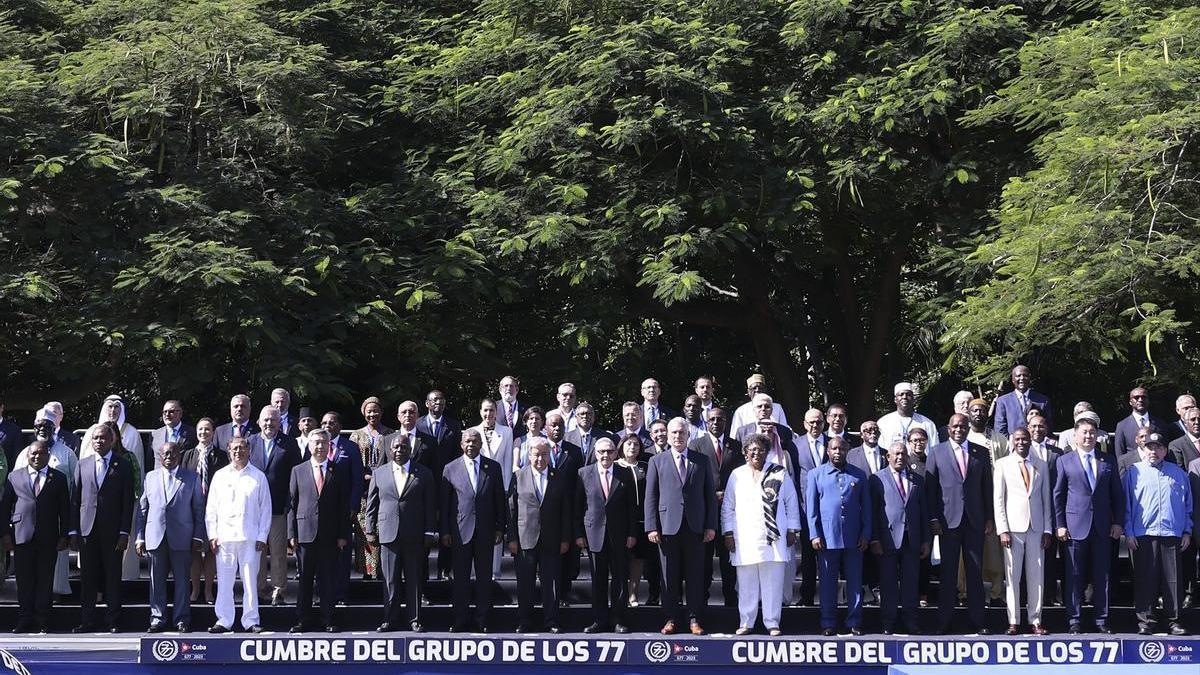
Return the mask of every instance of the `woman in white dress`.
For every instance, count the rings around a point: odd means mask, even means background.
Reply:
[[[94,431],[100,424],[111,423],[119,430],[119,443],[113,447],[123,449],[134,464],[135,470],[135,500],[140,498],[142,492],[145,473],[143,444],[139,431],[131,424],[127,423],[124,403],[120,396],[115,394],[107,397],[102,406],[97,424],[86,432],[81,446],[80,459],[95,453],[91,441]],[[134,537],[131,537],[122,562],[122,579],[127,581],[140,579],[140,559],[134,550]]]

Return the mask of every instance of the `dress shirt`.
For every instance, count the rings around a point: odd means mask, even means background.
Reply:
[[[871,447],[864,445],[863,448],[865,456],[871,469],[871,473],[877,472],[885,465],[880,446]]]
[[[209,538],[225,542],[267,541],[272,517],[271,495],[265,476],[258,468],[249,464],[239,472],[231,463],[215,473],[210,487],[206,510],[206,525]]]
[[[1126,511],[1125,534],[1129,536],[1146,536],[1179,537],[1192,531],[1192,513],[1193,499],[1187,474],[1173,462],[1165,460],[1156,467],[1148,461],[1137,462],[1127,471],[1123,480],[1126,493]]]
[[[313,474],[314,482],[320,481],[320,483],[323,487],[324,481],[328,475],[328,466],[327,468],[328,459],[324,462],[317,462],[313,461],[309,463]]]
[[[1098,473],[1099,469],[1095,455],[1095,450],[1085,452],[1077,449],[1076,451],[1078,455],[1085,474],[1085,478],[1089,481],[1089,487],[1094,490],[1095,482],[1098,478]]]
[[[477,492],[478,488],[480,465],[478,457],[473,459],[464,454],[463,459],[467,469],[468,475],[472,485],[473,491]]]
[[[398,494],[402,494],[409,478],[411,467],[411,459],[402,465],[398,465],[394,462],[391,463],[391,466]]]
[[[31,487],[34,491],[35,495],[45,486],[48,476],[46,472],[48,468],[44,467],[40,471],[29,467],[28,472]]]

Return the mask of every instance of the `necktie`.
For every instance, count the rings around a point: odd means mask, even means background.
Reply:
[[[609,470],[602,471],[602,489],[605,500],[609,498],[610,486]]]
[[[723,451],[723,442],[721,438],[716,438],[716,457],[718,466],[722,465]]]
[[[435,438],[439,438],[440,422],[439,420],[434,420],[431,425],[432,434]]]
[[[551,459],[552,459],[551,464],[552,467],[557,468],[560,458],[560,448],[557,442],[554,446],[554,450]]]
[[[1092,462],[1092,456],[1089,454],[1085,454],[1084,459],[1085,471],[1089,486],[1089,488],[1094,490],[1096,479]]]
[[[679,459],[679,464],[678,466],[681,483],[686,483],[686,458],[684,454],[680,454]]]
[[[171,476],[170,472],[164,471],[163,483],[164,489],[164,494],[168,496],[170,495]]]
[[[207,477],[207,453],[203,451],[199,455],[197,464],[199,469],[200,483],[202,494],[206,495],[208,486]]]
[[[583,453],[585,457],[590,457],[590,431],[581,433],[581,444]]]
[[[1028,402],[1026,396],[1018,390],[1017,393],[1016,391],[1019,404],[1023,413],[1028,413]]]
[[[1138,415],[1138,423],[1140,428],[1145,428],[1147,425],[1147,417],[1140,415]]]
[[[511,429],[513,426],[513,422],[514,404],[506,404],[506,414],[507,424]]]
[[[97,474],[96,479],[98,488],[102,486],[108,467],[108,461],[107,457],[101,457],[99,463],[97,463]]]
[[[896,472],[895,475],[897,486],[903,502],[907,503],[907,490],[905,487],[904,477],[902,472]]]
[[[652,405],[650,409],[650,413],[649,418],[650,422],[652,423],[658,419],[658,411],[657,406]]]
[[[539,473],[535,487],[536,487],[536,496],[540,504],[544,498],[544,474]]]
[[[1026,491],[1028,492],[1031,484],[1031,480],[1026,461],[1022,460],[1020,463],[1020,468]]]
[[[822,463],[822,449],[820,440],[819,438],[811,442],[814,459],[814,464],[818,466]]]
[[[1194,444],[1195,444],[1197,448],[1197,452],[1200,453],[1200,437],[1198,437],[1194,440]]]
[[[36,498],[39,495],[42,488],[42,475],[40,471],[35,473],[33,482],[34,494]]]
[[[399,470],[399,480],[397,486],[397,490],[398,494],[402,494],[408,478],[406,469],[402,465]]]
[[[177,443],[179,440],[179,434],[178,427],[174,427],[170,429],[170,441],[173,443]]]
[[[965,480],[967,472],[966,455],[966,450],[962,447],[958,447],[956,451],[957,460],[962,478]]]
[[[477,460],[471,460],[468,464],[471,484],[472,486],[473,492],[477,492],[478,476],[478,469]]]
[[[323,464],[318,466],[318,470],[316,476],[316,486],[319,497],[322,493],[325,482],[325,469]]]

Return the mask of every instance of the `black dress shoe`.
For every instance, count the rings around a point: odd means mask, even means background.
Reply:
[[[112,625],[107,630],[108,633],[112,634],[116,634],[121,632],[120,626]]]
[[[178,622],[175,626],[176,632],[183,633],[190,633],[190,625],[185,622]]]
[[[294,634],[298,634],[306,632],[310,630],[310,626],[302,622],[292,626],[289,630],[289,633]]]
[[[832,628],[827,628],[822,631],[822,635],[826,637],[833,637],[837,635],[836,629]]]
[[[256,624],[251,626],[247,630],[248,632],[254,634],[259,634],[263,632],[261,625]]]
[[[850,631],[853,636],[860,636],[864,635],[864,631],[858,626],[850,627]]]
[[[418,621],[415,620],[410,623],[410,631],[417,633],[423,633],[424,629],[423,625]]]
[[[489,631],[488,626],[481,624],[480,624],[477,629],[477,633],[478,632],[482,634],[487,634]]]
[[[90,623],[83,623],[73,628],[71,632],[76,634],[87,633],[95,632],[95,626]]]
[[[1181,608],[1186,609],[1190,609],[1195,605],[1193,593],[1187,593],[1183,598],[1181,604]]]
[[[526,623],[519,623],[517,627],[515,632],[520,633],[530,633],[530,626]]]
[[[1110,635],[1116,632],[1106,624],[1097,624],[1097,632]]]
[[[328,633],[335,633],[339,632],[339,627],[334,624],[329,624],[325,626],[324,631]]]
[[[230,632],[231,629],[224,626],[222,624],[216,623],[208,629],[208,632],[212,634],[222,634]]]
[[[627,634],[631,631],[628,627],[619,623],[614,626],[614,632],[620,634]]]
[[[976,630],[976,634],[983,636],[988,636],[992,634],[992,630],[985,626],[984,627],[980,627]]]
[[[1168,629],[1168,633],[1173,636],[1183,636],[1188,635],[1188,630],[1178,623],[1172,623]]]
[[[32,627],[32,623],[28,621],[22,621],[17,624],[12,631],[14,633],[26,633],[31,632]]]
[[[604,627],[596,621],[583,629],[584,634],[591,634],[603,632]]]
[[[467,626],[459,624],[455,624],[450,627],[448,632],[453,633],[462,633],[467,632]]]
[[[389,622],[384,622],[377,627],[376,632],[382,633],[391,631],[392,630]]]
[[[893,635],[894,631],[892,625],[884,625],[882,628],[882,634],[887,635]]]
[[[552,625],[545,628],[545,632],[552,634],[559,634],[563,631],[556,625]]]
[[[1148,636],[1153,634],[1153,629],[1148,626],[1140,626],[1137,632],[1138,635]]]
[[[39,624],[36,629],[36,632],[43,635],[49,633],[47,624]]]
[[[1082,633],[1082,630],[1079,624],[1071,624],[1068,629],[1068,633],[1074,635],[1078,635]]]
[[[150,624],[147,630],[147,633],[161,633],[165,631],[165,624],[162,622],[154,622]]]
[[[921,635],[922,633],[921,629],[915,624],[910,624],[905,627],[905,632],[909,635]]]

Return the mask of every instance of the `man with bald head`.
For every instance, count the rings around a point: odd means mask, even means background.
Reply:
[[[409,456],[410,460],[429,468],[440,481],[440,467],[437,460],[436,440],[418,427],[419,411],[417,403],[407,399],[398,406],[397,416],[398,424],[395,431],[384,439],[384,447],[393,448],[396,439],[403,436],[408,439],[410,452]]]
[[[659,546],[664,575],[662,601],[667,620],[660,632],[665,635],[674,634],[683,617],[680,606],[680,585],[686,586],[689,629],[693,635],[703,635],[704,569],[703,558],[706,544],[715,539],[718,522],[718,508],[713,474],[708,468],[708,458],[697,452],[689,452],[687,422],[681,418],[673,418],[668,425],[669,451],[655,455],[648,464],[644,506],[645,526],[650,542]]]
[[[1050,401],[1046,395],[1032,390],[1033,378],[1032,372],[1027,365],[1017,364],[1011,372],[1012,391],[999,397],[995,403],[995,430],[1007,438],[1016,428],[1025,428],[1028,413],[1031,407],[1037,407],[1049,423],[1051,418]]]
[[[1145,427],[1152,427],[1167,435],[1168,440],[1175,438],[1178,434],[1172,433],[1177,427],[1168,424],[1149,411],[1149,392],[1145,387],[1139,386],[1132,389],[1129,393],[1129,404],[1131,411],[1130,415],[1118,422],[1114,434],[1114,450],[1118,459],[1127,453],[1136,450],[1135,437],[1138,429]]]
[[[267,543],[268,548],[257,568],[260,603],[266,603],[268,588],[267,575],[269,562],[270,572],[270,603],[277,606],[284,604],[284,592],[287,582],[287,515],[291,475],[294,468],[303,461],[296,439],[281,434],[280,411],[269,404],[261,409],[258,420],[258,426],[261,430],[248,438],[249,462],[265,475],[271,498],[271,524]]]

